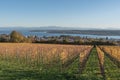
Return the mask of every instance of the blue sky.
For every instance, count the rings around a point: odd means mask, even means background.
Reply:
[[[0,0],[0,25],[1,27],[16,26],[36,27],[43,26],[55,26],[72,27],[91,28],[103,28],[101,29],[108,28],[119,28],[120,30],[120,0]]]

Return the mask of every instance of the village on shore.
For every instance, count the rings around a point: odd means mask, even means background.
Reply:
[[[5,34],[0,34],[0,42],[7,42],[22,43],[26,43],[24,42],[29,43],[47,43],[62,44],[69,44],[84,45],[120,45],[120,41],[119,40],[109,39],[107,38],[109,37],[103,38],[95,38],[97,39],[93,38],[89,38],[86,36],[87,37],[73,36],[66,35],[56,36],[52,36],[46,37],[48,36],[39,37],[35,35],[31,36],[25,36],[21,34],[22,33],[16,31],[12,31],[9,35]]]

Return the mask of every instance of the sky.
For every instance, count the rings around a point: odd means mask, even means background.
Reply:
[[[0,0],[0,27],[19,27],[17,26],[31,27],[50,26],[55,26],[70,27],[89,28],[113,29],[120,29],[120,0]]]

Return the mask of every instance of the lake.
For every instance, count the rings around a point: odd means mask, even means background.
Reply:
[[[64,33],[65,34],[61,33],[54,33],[40,32],[31,32],[28,30],[23,30],[25,29],[21,30],[23,29],[19,30],[16,30],[20,32],[25,36],[31,36],[29,35],[35,36],[35,35],[40,37],[47,36],[47,37],[50,36],[57,36],[64,35],[77,36],[83,37],[94,38],[104,38],[108,37],[108,39],[119,39],[120,41],[120,36],[113,36],[109,35],[109,36],[100,35],[86,34],[72,34],[68,33],[70,34]],[[0,29],[0,34],[10,34],[12,30],[10,29]]]

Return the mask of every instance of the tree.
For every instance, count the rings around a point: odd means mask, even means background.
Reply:
[[[24,36],[20,33],[16,31],[12,31],[10,34],[10,41],[13,42],[19,43],[22,42],[29,42],[31,40],[29,40]]]

